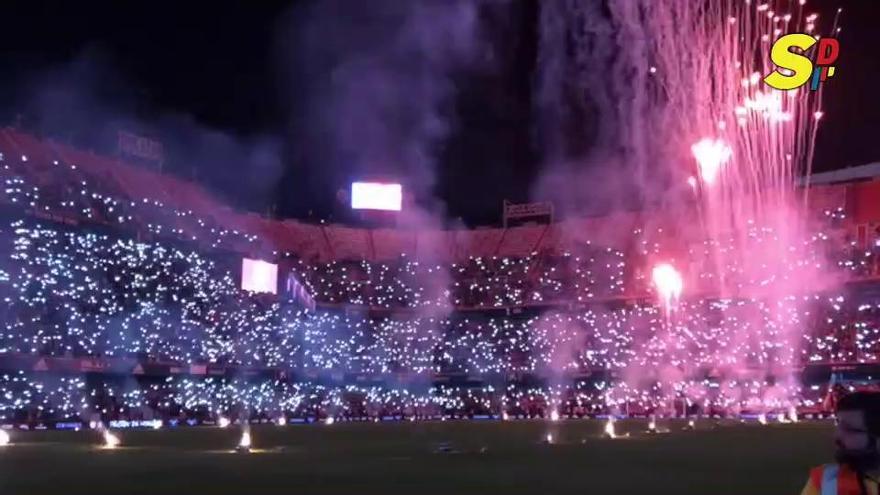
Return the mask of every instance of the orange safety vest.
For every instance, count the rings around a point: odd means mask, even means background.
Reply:
[[[811,483],[818,491],[820,495],[861,495],[862,493],[859,481],[859,475],[853,470],[847,466],[836,464],[828,464],[811,469],[810,478]]]

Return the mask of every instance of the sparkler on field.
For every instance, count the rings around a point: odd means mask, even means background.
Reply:
[[[325,424],[328,425],[333,425],[335,422],[335,418],[332,416],[328,416],[325,420]]]
[[[285,416],[284,415],[280,415],[275,423],[279,426],[284,426],[287,424],[287,420]]]
[[[614,420],[610,415],[604,427],[604,435],[609,438],[616,439],[617,437]]]
[[[767,425],[767,418],[765,413],[760,413],[758,416],[757,421],[762,425]]]
[[[109,430],[105,429],[103,432],[104,447],[108,449],[113,449],[119,446],[121,442],[120,438],[116,435],[110,432]]]
[[[792,405],[789,409],[788,412],[788,420],[793,423],[798,423],[799,419],[796,407]]]
[[[217,426],[220,428],[227,428],[231,423],[231,422],[227,417],[223,416],[219,417],[219,418],[217,422]]]
[[[0,446],[2,446],[9,445],[11,441],[10,435],[4,430],[0,428]]]
[[[550,420],[554,422],[555,422],[559,421],[560,417],[560,416],[557,410],[555,409],[553,409],[550,414]]]
[[[246,453],[250,452],[252,445],[252,440],[250,430],[248,426],[244,426],[242,430],[242,434],[239,442],[236,448],[236,451]]]
[[[648,425],[648,432],[651,433],[657,433],[657,430],[656,419],[654,415],[651,415]]]

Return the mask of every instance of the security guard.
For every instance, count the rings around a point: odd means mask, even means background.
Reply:
[[[801,495],[880,495],[880,436],[880,393],[855,392],[840,399],[837,410],[837,428],[835,436],[836,449],[836,463],[817,467],[811,470],[810,477]]]

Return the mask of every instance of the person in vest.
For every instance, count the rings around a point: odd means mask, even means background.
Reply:
[[[838,403],[837,408],[835,442],[836,446],[836,463],[817,467],[811,470],[809,479],[801,495],[880,495],[880,436],[880,393],[857,392],[842,397]]]

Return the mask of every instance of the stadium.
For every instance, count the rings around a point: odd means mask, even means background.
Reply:
[[[0,492],[51,493],[68,490],[96,493],[478,493],[638,493],[776,493],[801,489],[812,467],[832,460],[837,404],[852,392],[880,392],[880,272],[880,162],[834,170],[814,164],[820,120],[835,110],[833,95],[822,101],[823,88],[780,93],[764,87],[757,76],[774,72],[774,64],[756,55],[775,31],[839,32],[837,18],[826,26],[800,2],[743,3],[710,0],[697,10],[689,0],[611,2],[602,10],[619,28],[617,71],[629,56],[637,66],[649,52],[652,65],[618,92],[619,104],[597,107],[596,127],[613,127],[626,144],[595,168],[605,174],[624,171],[628,186],[553,173],[550,191],[577,180],[585,198],[602,198],[605,187],[628,199],[598,210],[572,208],[570,198],[539,195],[503,204],[494,226],[465,226],[427,207],[419,171],[358,169],[355,180],[333,183],[338,222],[307,215],[264,214],[232,203],[205,181],[164,169],[161,139],[120,129],[111,148],[90,147],[15,118],[0,131],[0,428]],[[507,7],[476,2],[425,3],[406,11],[404,26],[428,29],[431,39],[448,37],[449,49],[416,53],[429,64],[465,59],[461,32]],[[596,15],[584,4],[526,2],[538,17],[537,59],[549,68],[558,27]],[[396,131],[407,144],[392,152],[374,153],[392,127],[363,132],[365,157],[419,159],[430,147],[411,145],[434,130]],[[536,102],[546,103],[556,72],[537,68]],[[541,151],[553,148],[549,126],[539,129]],[[349,117],[362,116],[343,99],[334,108]],[[594,74],[564,73],[593,89]],[[570,25],[565,42],[590,46]],[[364,77],[368,93],[388,86]]]

